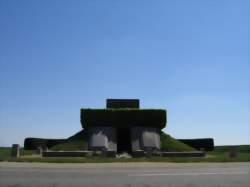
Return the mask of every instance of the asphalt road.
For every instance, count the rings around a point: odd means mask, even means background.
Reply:
[[[186,164],[166,163],[123,163],[101,164],[65,164],[31,163],[12,163],[0,162],[0,186],[7,186],[14,187],[21,186],[25,187],[34,186],[40,187],[44,186],[59,187],[79,186],[83,187],[87,186],[94,187],[152,187],[164,187],[168,186],[173,187],[180,187],[184,186],[191,187],[205,187],[210,186],[217,187],[250,187],[250,163],[190,163]]]

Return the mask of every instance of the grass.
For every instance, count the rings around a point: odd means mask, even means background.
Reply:
[[[86,138],[86,134],[84,130],[81,131],[70,137],[62,143],[56,145],[51,148],[50,149],[50,150],[57,151],[69,151],[82,150],[86,149],[87,145],[85,140]],[[163,132],[161,134],[161,149],[167,151],[195,151],[195,149],[175,139],[169,135],[168,135]]]
[[[11,148],[1,147],[0,150],[0,161],[21,162],[35,162],[58,163],[101,163],[124,162],[171,162],[178,163],[201,162],[250,162],[250,153],[249,151],[250,145],[246,145],[242,146],[235,146],[239,151],[236,158],[230,158],[228,150],[232,146],[224,146],[223,149],[219,146],[215,148],[215,151],[207,152],[207,156],[203,158],[196,158],[192,157],[188,158],[182,158],[174,157],[176,158],[164,157],[154,157],[132,158],[108,158],[95,156],[89,157],[66,158],[42,158],[37,155],[31,155],[34,153],[31,151],[26,151],[21,148],[21,157],[17,159],[10,158]]]
[[[0,150],[0,161],[4,161],[2,160],[9,158],[11,154],[11,148],[5,147],[1,147]]]
[[[86,149],[87,145],[86,140],[87,142],[87,134],[86,130],[81,130],[72,136],[51,147],[47,146],[50,150],[59,151],[67,151],[82,150]],[[161,132],[161,149],[165,151],[195,151],[195,149],[175,139],[169,135],[164,133],[165,132]],[[46,142],[46,139],[42,139],[45,140]]]
[[[56,145],[51,148],[50,149],[54,151],[69,151],[82,150],[86,149],[87,145],[86,141],[87,137],[87,133],[83,130],[82,130],[65,140],[65,142]]]
[[[250,162],[250,145],[241,145],[237,146],[216,146],[214,151],[207,152],[207,156],[203,158],[193,158],[195,157],[187,158],[182,158],[174,157],[176,158],[165,157],[131,158],[109,158],[94,156],[90,157],[70,158],[42,158],[38,155],[35,155],[35,151],[29,151],[22,148],[20,152],[21,157],[17,159],[11,157],[11,148],[5,147],[0,147],[0,161],[21,162],[35,162],[58,163],[100,163],[123,162],[172,162],[177,163],[200,162]],[[51,148],[53,150],[82,150],[86,144],[85,142],[86,134],[83,130],[68,138],[66,142],[56,145]],[[173,138],[169,135],[162,133],[161,136],[162,149],[168,151],[194,151],[195,149]],[[239,154],[234,158],[229,157],[229,153],[232,148]]]
[[[80,131],[80,132],[71,137],[67,139],[64,143],[58,144],[52,147],[51,150],[58,151],[65,151],[84,150],[86,147],[86,142],[84,141],[86,134],[84,131]],[[168,135],[163,132],[161,134],[161,149],[167,151],[195,151],[195,149],[173,138],[169,135]]]
[[[71,151],[82,150],[86,149],[86,143],[85,141],[77,140],[73,140],[71,141],[69,140],[61,144],[58,144],[52,147],[51,150],[56,151]]]
[[[181,151],[179,152],[188,151],[195,151],[195,149],[175,139],[169,135],[164,133],[163,131],[161,134],[161,149],[165,151]]]
[[[11,148],[9,147],[0,147],[0,161],[2,161],[7,160],[11,158]],[[20,151],[20,156],[25,156],[32,155],[33,153],[33,151],[28,150],[24,150],[22,147]]]
[[[86,157],[66,158],[51,158],[29,157],[25,157],[16,159],[12,159],[10,158],[6,161],[23,162],[35,162],[56,163],[103,163],[124,162],[167,162],[180,163],[201,162],[250,162],[250,154],[248,153],[241,153],[235,158],[231,158],[226,154],[216,155],[210,156],[203,158],[193,158],[195,157],[189,158],[181,158],[175,157],[177,158],[163,157],[157,157],[129,158],[114,158],[96,157],[98,156],[92,157]]]
[[[87,134],[86,129],[85,131],[84,129],[80,131],[66,139],[70,141],[75,140],[85,140],[86,142],[87,138]]]

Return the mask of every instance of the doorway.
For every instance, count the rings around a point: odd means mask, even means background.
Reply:
[[[119,153],[126,152],[130,154],[132,153],[131,134],[130,128],[117,128],[117,152]]]

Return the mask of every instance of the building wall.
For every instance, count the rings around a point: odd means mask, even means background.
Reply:
[[[117,150],[116,137],[116,132],[115,128],[111,127],[92,127],[88,129],[88,144],[89,150],[112,150],[116,151]]]
[[[160,150],[160,128],[150,127],[144,127],[136,126],[130,128],[131,132],[132,151],[136,151],[141,150],[147,151]],[[117,151],[117,141],[116,128],[114,127],[110,127],[106,126],[108,127],[92,127],[88,129],[89,136],[88,141],[89,139],[88,145],[90,150],[108,150]]]
[[[150,127],[142,127],[136,126],[138,127],[132,127],[131,130],[132,145],[132,149],[133,151],[142,150],[148,151],[153,150],[160,150],[160,128]]]

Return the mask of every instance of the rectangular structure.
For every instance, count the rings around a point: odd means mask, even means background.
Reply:
[[[112,127],[108,127],[91,127],[88,129],[89,137],[88,142],[88,146],[90,150],[107,150],[105,151],[112,150],[117,150],[116,137],[116,132],[114,128]]]
[[[103,126],[124,127],[129,127],[138,126],[151,127],[164,128],[166,124],[166,110],[156,109],[142,109],[144,110],[138,109],[81,109],[81,121],[83,128],[87,128],[93,126]]]
[[[139,99],[107,99],[106,102],[106,108],[116,108],[114,109],[119,108],[135,108],[139,109],[140,105],[139,107]]]
[[[89,156],[93,153],[90,151],[45,151],[43,152],[42,153],[42,157],[82,157]]]
[[[154,128],[150,127],[152,128],[143,128],[142,134],[141,136],[141,140],[143,149],[156,149],[160,150],[160,129],[158,128]]]
[[[13,144],[12,147],[11,153],[11,157],[18,158],[20,155],[20,145],[18,144]]]
[[[205,157],[206,155],[206,153],[201,151],[196,151],[192,152],[163,152],[160,154],[164,157]]]
[[[213,151],[214,149],[214,140],[211,138],[202,138],[198,139],[178,139],[178,141],[182,141],[181,142],[190,146],[198,150],[205,149],[203,150],[209,151]]]

